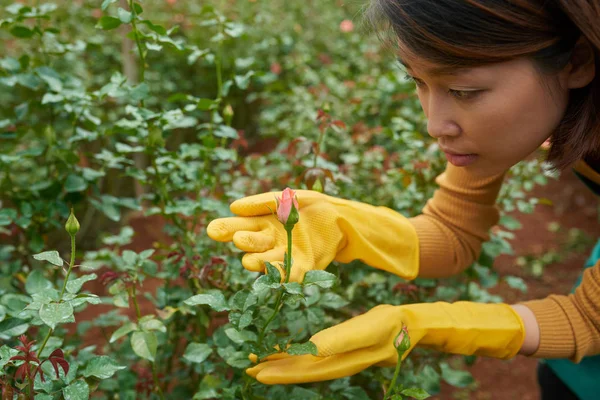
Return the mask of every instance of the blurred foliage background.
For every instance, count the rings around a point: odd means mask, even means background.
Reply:
[[[256,275],[242,269],[239,251],[232,246],[214,243],[206,237],[204,227],[213,218],[230,215],[227,204],[244,195],[290,187],[323,189],[328,194],[393,208],[407,216],[417,215],[435,189],[434,178],[443,171],[445,160],[427,131],[412,83],[406,80],[391,47],[381,42],[361,20],[362,1],[213,0],[201,2],[181,0],[15,1],[0,0],[0,325],[2,386],[14,388],[14,396],[36,394],[36,399],[85,398],[95,391],[98,398],[244,398],[343,399],[380,398],[392,372],[374,368],[351,378],[318,385],[263,387],[243,374],[249,352],[257,350],[256,333],[263,325],[274,300],[264,296],[255,304],[244,304]],[[332,289],[305,288],[308,302],[287,304],[272,325],[269,344],[282,337],[302,341],[317,331],[379,304],[443,300],[502,301],[487,291],[503,279],[512,286],[527,290],[520,277],[499,277],[491,267],[496,256],[513,251],[508,241],[520,224],[506,212],[531,212],[538,200],[528,195],[535,185],[547,183],[547,174],[539,160],[533,159],[513,167],[498,201],[504,215],[478,262],[460,276],[442,281],[419,280],[409,283],[357,263],[330,267],[340,280]],[[45,251],[69,252],[69,238],[62,227],[72,207],[82,227],[77,236],[77,266],[72,278],[91,282],[82,287],[97,301],[75,302],[69,314],[48,319],[43,310],[77,299],[35,297],[40,289],[57,290],[66,282],[58,261],[46,263],[31,257]],[[436,393],[442,380],[456,386],[468,386],[473,380],[461,367],[467,361],[422,351],[408,358],[401,381]],[[17,336],[24,334],[46,344],[44,355],[61,348],[71,366],[69,374],[47,370],[47,382],[32,378],[32,389],[15,378]],[[209,293],[227,302],[194,307],[184,303],[190,296]],[[130,222],[136,219],[153,221],[138,228]],[[249,314],[240,328],[242,314]]]

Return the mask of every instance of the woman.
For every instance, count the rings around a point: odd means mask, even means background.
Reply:
[[[536,150],[546,139],[551,138],[549,161],[562,170],[573,165],[589,186],[600,185],[600,58],[600,0],[373,0],[368,15],[387,21],[396,37],[398,55],[417,87],[418,96],[428,121],[428,133],[437,139],[449,162],[446,171],[436,179],[440,187],[419,216],[408,219],[389,209],[336,198],[309,191],[298,191],[301,218],[294,232],[294,266],[290,278],[299,281],[308,269],[325,269],[331,261],[348,262],[356,259],[411,280],[415,277],[443,277],[460,272],[476,260],[490,228],[499,220],[495,202],[506,170]],[[552,360],[539,369],[544,399],[597,398],[598,383],[592,378],[600,376],[600,360],[592,356],[600,353],[600,265],[594,261],[584,272],[581,284],[570,296],[555,295],[521,304],[434,303],[399,306],[382,305],[341,324],[317,333],[311,339],[318,348],[318,357],[280,355],[249,369],[248,373],[267,384],[320,381],[351,375],[373,365],[394,365],[397,359],[394,340],[404,325],[409,329],[412,346],[421,346],[458,354],[474,354],[507,359],[519,354]],[[282,261],[285,248],[285,232],[269,210],[275,206],[272,192],[237,200],[230,208],[237,217],[215,220],[207,227],[211,239],[233,242],[246,253],[241,263],[249,270],[262,271],[265,261]]]

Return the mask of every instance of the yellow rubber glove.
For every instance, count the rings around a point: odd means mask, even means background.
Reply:
[[[292,266],[290,281],[300,282],[307,271],[326,268],[334,259],[345,264],[358,259],[373,267],[393,273],[407,279],[414,279],[418,273],[419,251],[416,231],[406,217],[390,209],[337,198],[314,191],[297,190],[300,218],[293,231]],[[242,259],[243,266],[250,271],[263,271],[265,262],[282,262],[287,248],[287,237],[283,226],[272,213],[276,208],[275,196],[281,197],[281,192],[272,192],[247,197],[233,202],[229,209],[239,217],[223,218],[212,221],[207,228],[208,237],[221,242],[232,241],[239,249],[248,253]]]
[[[307,355],[291,356],[280,353],[247,370],[248,374],[265,384],[290,384],[330,380],[353,375],[371,366],[394,366],[399,358],[393,342],[405,324],[408,330],[411,347],[402,357],[406,357],[415,346],[430,348],[449,353],[468,355],[478,355],[506,359],[515,356],[521,347],[526,335],[521,317],[507,304],[486,304],[467,302],[448,303],[438,302],[406,305],[402,306],[380,305],[361,315],[315,334],[310,340],[317,346],[318,356]]]

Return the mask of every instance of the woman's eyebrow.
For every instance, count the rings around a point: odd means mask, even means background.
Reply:
[[[425,71],[432,76],[452,76],[461,75],[467,73],[471,68],[464,67],[448,66],[436,66]],[[397,60],[408,72],[412,71],[411,66],[405,61],[398,57]]]

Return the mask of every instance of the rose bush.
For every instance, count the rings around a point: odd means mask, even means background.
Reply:
[[[302,283],[283,282],[278,268],[268,265],[266,275],[248,272],[240,265],[240,253],[232,245],[213,242],[204,233],[209,220],[231,214],[227,206],[238,197],[290,186],[318,190],[328,194],[390,207],[408,216],[416,215],[435,189],[434,178],[444,169],[444,159],[425,131],[425,121],[410,83],[405,81],[390,49],[360,28],[357,6],[339,2],[233,1],[78,1],[68,2],[4,2],[0,14],[0,203],[0,382],[4,398],[69,399],[105,398],[348,399],[381,398],[395,371],[373,368],[353,377],[316,385],[266,387],[245,374],[252,353],[261,358],[281,349],[298,354],[316,351],[306,340],[320,330],[383,303],[395,304],[439,300],[500,301],[486,290],[503,280],[524,290],[522,280],[497,276],[492,267],[495,256],[512,251],[509,241],[519,222],[505,214],[478,262],[458,277],[439,281],[419,279],[411,283],[361,265],[308,272]],[[473,381],[460,365],[465,359],[416,350],[404,363],[397,383],[438,393],[441,379],[461,388]],[[531,212],[537,201],[526,193],[547,179],[537,159],[516,165],[498,200],[503,211]],[[80,226],[63,228],[72,208]],[[153,221],[140,229],[135,221]]]

